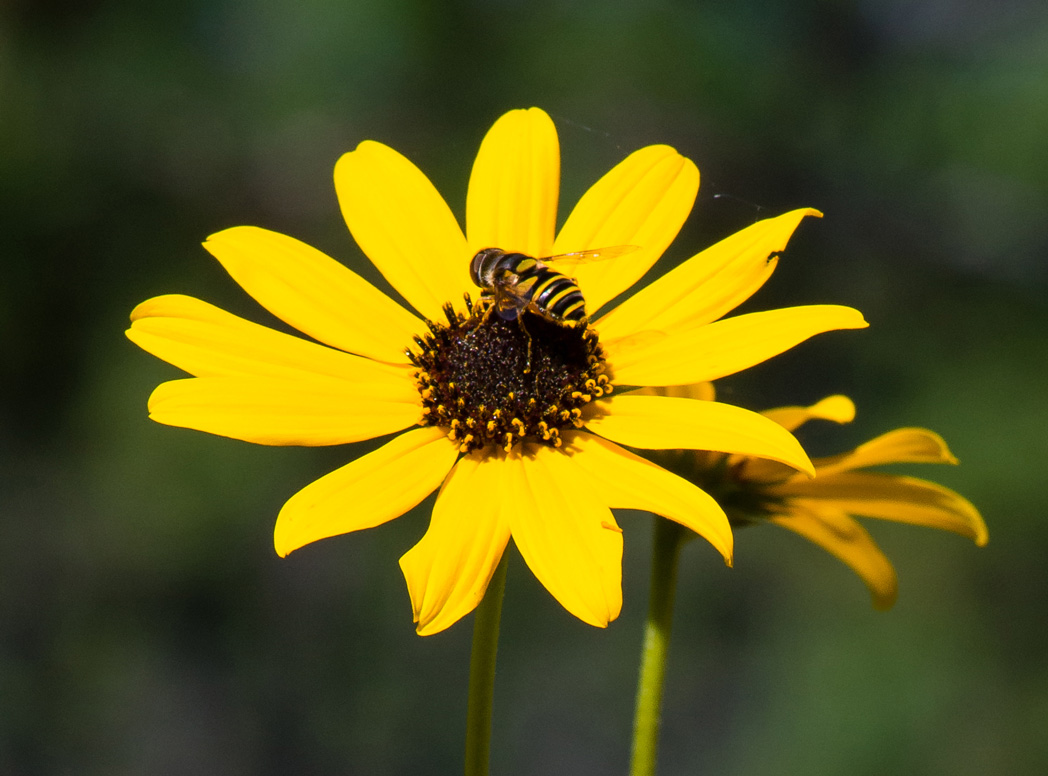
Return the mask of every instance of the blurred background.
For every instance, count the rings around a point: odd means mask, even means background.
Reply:
[[[415,635],[397,558],[423,534],[431,502],[380,529],[317,543],[281,561],[271,547],[277,510],[295,490],[367,449],[268,449],[148,422],[148,393],[178,372],[135,348],[122,335],[134,304],[158,293],[194,294],[258,321],[272,322],[198,245],[210,232],[254,223],[304,239],[377,281],[343,225],[330,179],[336,158],[369,137],[393,145],[424,169],[462,219],[469,167],[484,131],[507,109],[539,105],[555,118],[562,143],[562,210],[631,150],[667,142],[697,162],[704,178],[694,213],[655,274],[753,221],[806,205],[826,212],[799,228],[774,278],[744,309],[819,302],[855,305],[871,322],[870,330],[827,334],[720,385],[722,398],[757,409],[847,392],[860,408],[850,427],[813,428],[805,439],[816,454],[842,450],[896,426],[925,425],[944,434],[963,465],[906,469],[959,490],[982,508],[992,539],[983,550],[954,535],[884,524],[870,526],[900,572],[900,601],[890,613],[873,612],[862,583],[835,560],[772,526],[740,532],[732,571],[701,541],[684,548],[664,717],[661,774],[1039,774],[1048,772],[1046,433],[1048,429],[1048,7],[1035,0],[886,0],[705,3],[671,2],[337,0],[172,2],[5,0],[0,18],[0,774],[441,774],[461,771],[471,619],[426,640]],[[575,621],[542,589],[515,554],[510,565],[495,703],[493,773],[626,773],[636,665],[647,592],[651,515],[625,514],[624,614],[604,632]]]

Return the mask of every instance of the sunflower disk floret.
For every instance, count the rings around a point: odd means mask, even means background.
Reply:
[[[461,452],[470,452],[493,444],[508,450],[521,441],[536,442],[559,448],[561,429],[582,428],[582,407],[612,392],[597,332],[587,326],[566,327],[524,310],[518,318],[507,319],[490,311],[485,304],[467,304],[468,316],[454,311],[450,305],[444,306],[447,323],[427,321],[429,332],[414,339],[419,351],[408,351],[408,357],[417,368],[416,379],[423,406],[423,425],[447,427],[449,439],[459,443]]]

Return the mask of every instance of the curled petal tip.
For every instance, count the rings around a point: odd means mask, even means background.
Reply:
[[[841,311],[845,313],[841,328],[848,328],[859,329],[869,327],[869,323],[861,312],[855,308],[845,307]]]
[[[974,528],[974,533],[973,540],[977,547],[981,547],[987,544],[989,539],[988,530],[980,515],[976,514],[976,518]]]
[[[425,621],[421,621],[417,617],[415,621],[417,623],[416,630],[417,635],[425,637],[434,635],[447,629],[453,622],[445,622],[434,625],[435,618],[431,618]]]
[[[810,479],[816,478],[816,469],[806,452],[801,449],[802,459],[798,457],[792,461],[788,462],[790,466],[805,474]]]

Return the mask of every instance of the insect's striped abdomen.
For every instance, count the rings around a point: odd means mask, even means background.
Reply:
[[[536,262],[535,265],[522,270],[518,269],[519,274],[518,291],[540,311],[556,320],[574,323],[580,323],[586,316],[584,298],[576,284],[565,275]]]

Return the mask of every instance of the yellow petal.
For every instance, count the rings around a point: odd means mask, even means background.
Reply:
[[[699,171],[693,163],[668,146],[657,145],[643,148],[633,153],[615,167],[589,189],[573,210],[557,237],[553,250],[555,254],[622,245],[636,245],[639,249],[617,259],[578,267],[574,272],[591,314],[632,285],[654,264],[674,239],[689,215],[699,188]]]
[[[436,502],[428,530],[421,540],[399,560],[406,580],[418,634],[430,635],[444,630],[475,609],[481,600],[509,539],[509,525],[502,512],[506,468],[504,457],[487,457],[483,452],[475,452],[459,460],[446,480]]]
[[[781,516],[771,517],[770,521],[807,539],[842,561],[860,577],[871,592],[873,607],[885,611],[893,606],[897,596],[897,578],[894,568],[866,530],[844,512],[822,505],[808,509],[791,506],[789,513]]]
[[[844,423],[854,420],[855,410],[854,404],[848,397],[833,394],[808,407],[784,407],[763,411],[762,414],[792,432],[811,419],[821,419]],[[763,483],[778,483],[799,475],[776,462],[752,458],[742,458],[737,460],[733,458],[728,465],[740,466],[739,476],[747,480]],[[819,464],[817,459],[814,463],[818,473]]]
[[[817,334],[832,330],[864,328],[867,324],[859,312],[851,308],[832,305],[815,305],[780,309],[737,316],[647,341],[631,338],[603,342],[615,384],[634,385],[681,385],[720,378],[753,366],[781,353]]]
[[[988,532],[980,513],[969,501],[950,489],[928,481],[909,477],[867,472],[845,472],[826,476],[821,475],[809,482],[788,482],[774,488],[769,492],[805,505],[822,503],[855,515],[929,527],[954,532],[971,539],[980,547],[988,541]]]
[[[443,428],[427,427],[404,432],[380,448],[322,477],[296,493],[282,508],[277,519],[274,535],[275,551],[282,557],[299,548],[314,541],[376,526],[402,515],[417,505],[439,486],[452,467],[457,456],[457,446],[448,440]]]
[[[761,413],[792,432],[808,421],[814,419],[820,419],[832,421],[839,423],[850,423],[855,417],[855,405],[848,397],[841,395],[834,395],[825,398],[814,404],[806,407],[796,406],[783,407],[767,410]]]
[[[354,151],[343,155],[335,166],[335,185],[344,219],[358,245],[395,289],[427,319],[443,320],[442,306],[447,302],[460,303],[463,293],[472,288],[468,270],[471,254],[453,214],[432,184],[415,165],[391,148],[373,141],[364,141]]]
[[[597,324],[603,336],[610,339],[623,337],[633,332],[648,330],[672,332],[689,328],[716,320],[746,300],[771,276],[776,264],[775,254],[784,250],[791,235],[805,216],[822,216],[816,209],[800,209],[756,223],[713,245],[664,275],[601,318]]]
[[[497,247],[509,252],[520,252],[533,257],[549,256],[552,247],[557,213],[560,173],[559,141],[553,122],[545,112],[537,108],[508,111],[495,123],[484,138],[475,161],[469,183],[466,214],[468,242],[472,253],[484,248]]]
[[[570,432],[563,435],[564,450],[587,480],[594,483],[600,499],[610,507],[649,511],[675,521],[707,539],[723,556],[728,566],[732,563],[733,535],[724,511],[712,497],[690,482],[608,441],[586,433]]]
[[[854,451],[836,456],[819,459],[817,463],[820,476],[854,469],[886,464],[915,462],[920,463],[945,463],[956,464],[957,460],[951,453],[942,437],[932,431],[921,428],[903,428],[888,432],[857,447]]]
[[[756,413],[723,403],[679,398],[632,395],[621,395],[599,402],[593,416],[586,420],[586,427],[591,431],[626,446],[647,449],[694,449],[748,455],[775,460],[813,475],[814,470],[802,447],[790,433],[774,422]]]
[[[569,612],[590,625],[604,627],[618,616],[622,603],[621,579],[622,533],[599,493],[575,464],[574,459],[549,446],[526,444],[521,455],[516,452],[507,457],[507,492],[511,496],[504,502],[514,541],[528,566],[543,585]]]
[[[272,378],[203,377],[171,381],[157,386],[149,400],[150,417],[160,423],[192,429],[260,444],[313,446],[341,444],[369,439],[405,429],[419,422],[421,414],[417,392],[410,383],[399,381],[361,383],[323,378],[308,380],[287,380]]]
[[[414,335],[423,330],[425,324],[355,273],[325,254],[289,236],[255,227],[235,227],[210,236],[203,245],[223,266],[237,283],[264,307],[283,321],[319,341],[343,350],[394,363],[406,363],[404,352]]]
[[[148,352],[198,377],[244,376],[303,379],[319,376],[364,382],[388,379],[404,382],[412,382],[413,368],[408,365],[392,365],[353,355],[252,323],[195,298],[179,295],[166,295],[147,300],[136,307],[131,315],[132,326],[126,333],[131,340]]]

